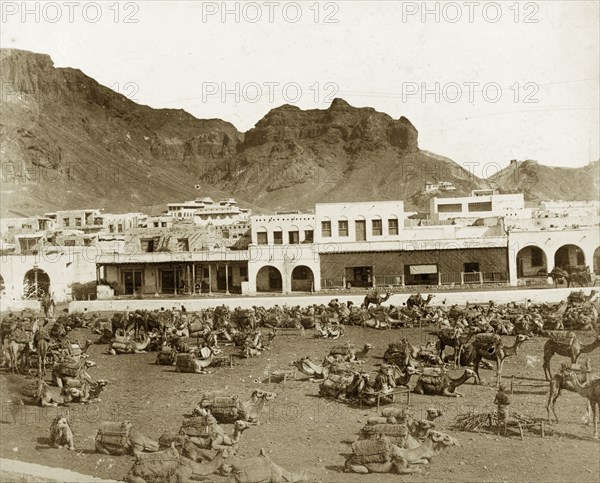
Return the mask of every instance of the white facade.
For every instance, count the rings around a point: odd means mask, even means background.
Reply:
[[[529,228],[513,228],[508,232],[509,262],[509,269],[511,285],[518,285],[518,278],[525,278],[534,276],[538,273],[550,273],[555,266],[569,266],[581,269],[587,266],[593,272],[600,275],[600,227],[597,223],[595,226],[581,226],[576,228],[564,226],[542,229],[534,227]],[[542,250],[537,263],[532,263],[533,256],[531,247],[535,247]]]
[[[93,246],[88,249],[63,249],[43,251],[36,255],[11,255],[0,257],[0,272],[4,285],[4,292],[1,297],[2,305],[8,307],[28,296],[26,292],[32,293],[32,286],[38,283],[40,287],[48,288],[53,295],[56,302],[70,301],[72,285],[76,283],[88,283],[96,280],[96,267],[95,263],[98,257],[98,252]],[[31,299],[36,298],[32,294]]]
[[[315,214],[295,213],[290,214],[256,215],[250,217],[252,244],[259,245],[274,245],[312,243],[314,242],[315,218]]]
[[[320,290],[320,280],[319,257],[314,243],[315,229],[315,215],[304,213],[281,213],[270,215],[255,215],[250,218],[252,227],[251,234],[252,243],[249,248],[248,275],[248,286],[247,293],[253,294],[261,292],[311,292]]]
[[[174,218],[181,220],[188,219],[199,225],[213,224],[214,225],[225,225],[244,222],[247,222],[250,212],[248,209],[240,208],[234,199],[222,200],[218,202],[214,202],[211,198],[205,197],[205,198],[179,203],[172,203],[168,204],[168,215]]]
[[[431,216],[433,220],[448,220],[456,218],[479,218],[495,216],[519,216],[519,212],[525,208],[524,197],[523,193],[513,194],[496,194],[491,190],[475,190],[470,197],[434,198],[431,201]]]
[[[438,190],[445,191],[452,191],[456,190],[454,183],[445,181],[440,181],[442,182],[432,183],[426,183],[425,188],[425,192],[429,192]]]
[[[335,203],[319,203],[315,205],[315,214],[316,222],[315,241],[320,244],[327,243],[333,243],[383,241],[401,241],[404,222],[404,201],[386,201],[384,202],[357,202]]]

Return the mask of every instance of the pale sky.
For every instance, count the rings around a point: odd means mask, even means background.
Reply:
[[[182,108],[200,118],[223,118],[242,131],[248,130],[271,109],[288,102],[303,108],[326,109],[333,97],[341,97],[354,106],[371,106],[396,118],[407,116],[419,131],[419,147],[450,158],[463,165],[477,163],[476,174],[487,176],[513,159],[534,159],[551,166],[581,166],[599,158],[600,3],[596,1],[557,1],[513,2],[378,2],[374,1],[300,2],[73,2],[27,2],[30,12],[24,16],[23,2],[2,2],[0,45],[50,54],[57,67],[76,67],[101,83],[151,107]]]

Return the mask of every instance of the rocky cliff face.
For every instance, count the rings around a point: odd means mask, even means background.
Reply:
[[[232,124],[219,120],[199,120],[183,110],[159,110],[140,105],[101,85],[78,70],[67,68],[55,68],[49,56],[11,49],[2,49],[0,55],[0,70],[3,89],[1,102],[0,133],[2,164],[2,214],[39,213],[53,208],[90,207],[104,207],[109,211],[134,209],[198,195],[194,187],[197,182],[190,174],[189,167],[201,168],[205,163],[233,156],[242,136]],[[201,193],[216,196],[226,196],[209,185]]]
[[[2,158],[1,215],[6,216],[28,215],[58,209],[93,207],[114,211],[142,210],[171,201],[189,199],[198,196],[233,197],[257,211],[284,209],[311,209],[315,202],[403,199],[408,209],[427,210],[431,196],[446,193],[422,193],[426,182],[451,181],[458,187],[451,195],[458,196],[488,184],[471,175],[451,160],[419,149],[417,130],[405,116],[397,119],[368,107],[358,108],[336,98],[327,110],[303,110],[295,106],[284,105],[269,111],[249,132],[241,133],[231,124],[219,119],[198,119],[183,110],[156,109],[138,104],[100,84],[77,69],[54,67],[50,56],[4,48],[0,53],[2,92],[0,103],[0,154]],[[546,199],[556,197],[555,192],[565,199],[598,197],[598,162],[590,172],[540,167],[530,170],[525,163],[519,170],[525,174],[518,183],[508,169],[489,180],[503,191],[524,190],[529,199]]]

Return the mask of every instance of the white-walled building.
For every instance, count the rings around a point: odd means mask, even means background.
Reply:
[[[404,201],[385,201],[383,202],[357,202],[335,203],[316,203],[315,208],[315,215],[317,230],[315,237],[316,242],[320,244],[354,241],[358,242],[367,241],[397,241],[402,239],[402,232],[404,224]]]
[[[474,190],[469,197],[462,197],[440,198],[436,197],[431,200],[431,217],[434,221],[455,219],[458,218],[481,218],[495,216],[518,216],[518,213],[525,208],[524,196],[522,193],[514,194],[498,194],[493,190]]]
[[[232,198],[216,202],[208,197],[180,203],[169,203],[167,214],[180,220],[186,219],[193,220],[194,224],[201,225],[211,224],[216,225],[225,225],[248,222],[250,214],[250,210],[239,207],[237,202]]]
[[[247,293],[252,294],[262,292],[312,292],[320,290],[320,278],[319,259],[314,242],[315,230],[315,215],[307,213],[278,213],[271,215],[256,215],[251,217],[251,238],[252,242],[248,250],[248,280]]]
[[[96,283],[96,263],[98,253],[95,249],[53,247],[33,255],[12,255],[0,257],[0,277],[4,285],[4,292],[2,296],[2,305],[8,307],[23,299],[37,300],[38,296],[49,292],[53,295],[56,302],[71,301],[74,284]]]

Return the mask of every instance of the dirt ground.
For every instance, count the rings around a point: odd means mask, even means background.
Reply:
[[[343,339],[331,341],[312,338],[312,331],[307,331],[305,338],[279,337],[274,340],[270,351],[255,359],[237,359],[234,367],[211,368],[209,375],[177,374],[172,367],[154,365],[156,353],[112,356],[105,354],[107,345],[95,345],[90,348],[91,359],[98,365],[89,372],[95,378],[107,378],[110,382],[98,404],[69,406],[68,410],[74,422],[77,451],[50,449],[47,444],[48,427],[57,410],[17,404],[19,388],[35,381],[33,376],[0,374],[0,386],[2,397],[0,456],[67,469],[104,478],[122,479],[131,466],[134,458],[105,456],[94,453],[94,439],[101,420],[129,420],[148,437],[157,438],[164,432],[178,431],[184,413],[190,412],[206,390],[223,390],[238,394],[245,400],[254,388],[277,392],[277,398],[263,412],[260,426],[250,428],[242,435],[240,456],[255,456],[263,447],[275,462],[290,470],[306,470],[312,481],[333,482],[386,481],[600,481],[600,443],[592,439],[592,427],[581,424],[587,402],[577,394],[564,391],[556,404],[560,424],[546,425],[546,437],[527,432],[522,442],[515,427],[507,437],[489,433],[456,432],[451,429],[455,415],[468,411],[491,411],[495,394],[494,371],[482,370],[483,386],[476,386],[470,382],[460,387],[463,398],[411,395],[410,405],[414,415],[424,417],[425,408],[443,408],[445,415],[437,421],[439,428],[460,440],[461,446],[436,456],[420,475],[360,475],[343,473],[344,455],[369,416],[377,415],[375,408],[357,408],[318,397],[318,385],[298,375],[298,380],[266,384],[267,371],[287,368],[290,362],[305,355],[320,361],[332,346],[351,341],[358,345],[370,342],[376,347],[366,358],[365,368],[375,371],[389,342],[406,335],[413,344],[423,344],[433,337],[424,329],[402,329],[383,331],[347,326]],[[542,358],[543,338],[535,338],[523,346],[518,356],[506,359],[504,367],[505,383],[510,384],[510,376],[515,376],[511,408],[521,413],[544,418],[548,385],[543,379]],[[600,349],[590,355],[594,369],[600,368]],[[81,341],[96,336],[80,329],[73,337]],[[555,355],[552,366],[554,371],[566,359]],[[580,340],[588,342],[593,338],[589,334],[579,334]],[[506,343],[512,345],[513,337],[505,337]]]

